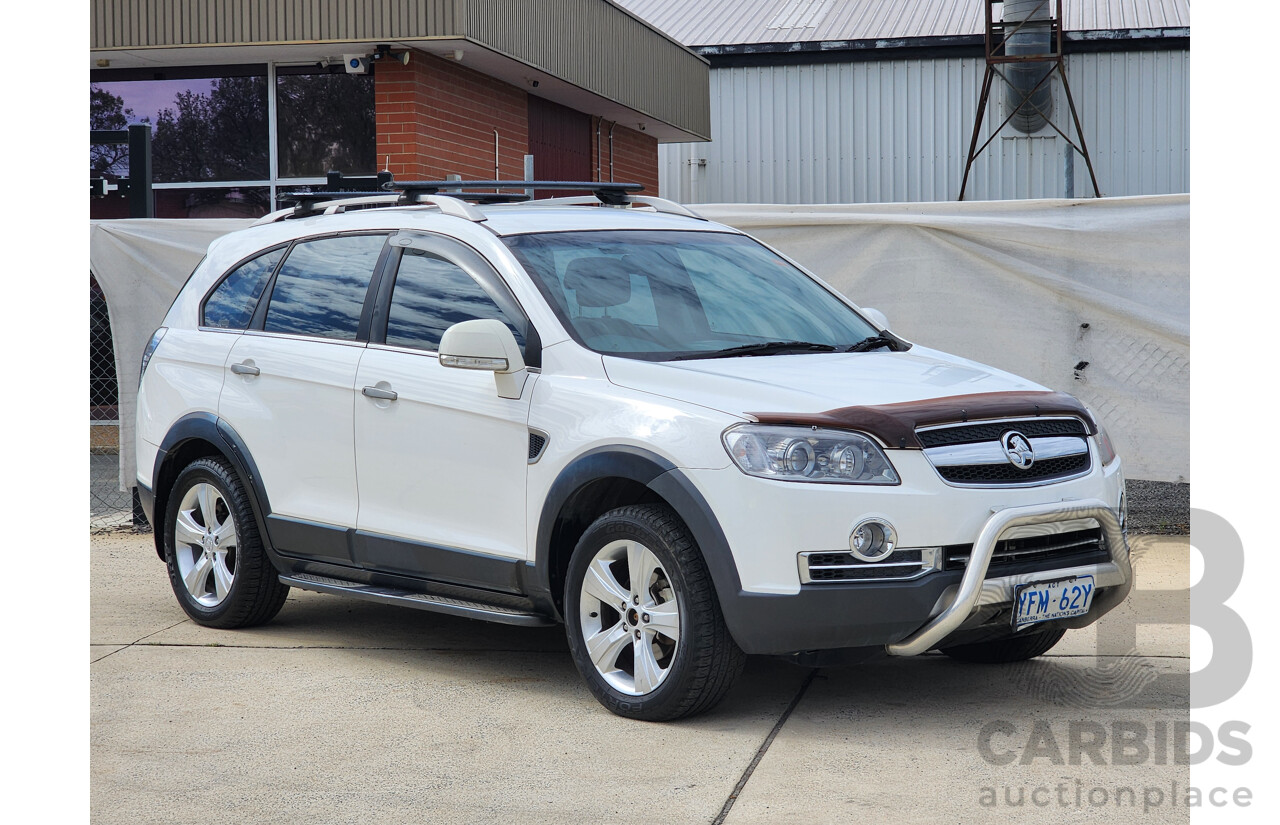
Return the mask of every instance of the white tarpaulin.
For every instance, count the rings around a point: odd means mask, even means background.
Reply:
[[[700,204],[694,208],[705,217],[737,227],[776,247],[861,304],[885,311],[893,331],[910,340],[1005,369],[1055,389],[1070,392],[1092,407],[1106,425],[1131,478],[1184,482],[1189,480],[1189,195],[1103,199],[803,206]]]
[[[1189,480],[1189,199],[1188,195],[1094,200],[799,206],[703,204],[695,208],[707,217],[748,231],[800,262],[860,304],[884,310],[895,332],[913,341],[966,356],[1074,394],[1093,407],[1107,425],[1130,477],[1169,481]],[[110,312],[120,393],[121,489],[133,484],[135,392],[142,350],[180,287],[215,237],[249,225],[250,220],[128,220],[91,222],[91,270],[104,291]]]
[[[136,399],[141,358],[149,338],[162,321],[175,296],[215,238],[250,225],[252,221],[240,219],[131,219],[123,220],[91,221],[90,270],[105,294],[110,318],[119,392],[119,442],[121,491],[133,487],[136,479],[134,446]]]

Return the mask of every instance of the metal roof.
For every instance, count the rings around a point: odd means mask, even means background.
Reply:
[[[683,44],[691,46],[866,40],[983,34],[983,0],[696,0],[611,0]],[[1064,0],[1065,31],[1102,31],[1189,28],[1189,0]]]

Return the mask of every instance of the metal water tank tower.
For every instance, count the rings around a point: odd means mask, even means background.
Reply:
[[[959,197],[963,201],[972,165],[977,156],[1009,125],[1027,136],[1050,127],[1077,153],[1085,159],[1096,198],[1101,196],[1068,81],[1063,53],[1062,0],[985,0],[985,71]],[[1003,81],[1006,116],[982,145],[978,144],[994,80],[998,75]],[[1078,145],[1054,121],[1053,78],[1057,75],[1064,91]]]

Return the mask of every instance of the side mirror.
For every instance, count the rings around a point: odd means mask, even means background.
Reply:
[[[889,323],[887,318],[884,313],[877,309],[869,307],[861,307],[861,313],[876,326],[877,331],[884,331],[889,329]]]
[[[444,367],[494,372],[499,396],[505,398],[519,398],[527,375],[526,366],[514,335],[504,323],[495,319],[475,319],[454,324],[444,332],[439,347],[439,363]]]

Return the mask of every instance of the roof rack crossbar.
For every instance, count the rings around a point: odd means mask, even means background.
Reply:
[[[618,182],[586,181],[488,180],[482,181],[447,180],[443,181],[408,181],[386,184],[387,188],[407,192],[421,192],[427,194],[435,194],[445,191],[456,191],[466,189],[572,190],[585,190],[593,192],[600,201],[612,205],[626,205],[627,193],[643,191],[643,184]],[[467,195],[468,199],[485,196]]]
[[[569,205],[644,206],[661,212],[706,220],[700,215],[679,203],[658,197],[634,194],[644,189],[643,184],[599,181],[447,180],[443,181],[386,181],[378,192],[284,192],[277,196],[280,201],[297,205],[273,212],[256,221],[255,225],[271,223],[284,219],[309,217],[320,214],[335,214],[355,206],[434,206],[445,214],[476,222],[487,221],[487,216],[472,204],[524,203],[537,206]],[[530,200],[526,192],[534,190],[591,191],[592,195],[576,195]],[[477,189],[519,189],[518,193],[462,191]]]

